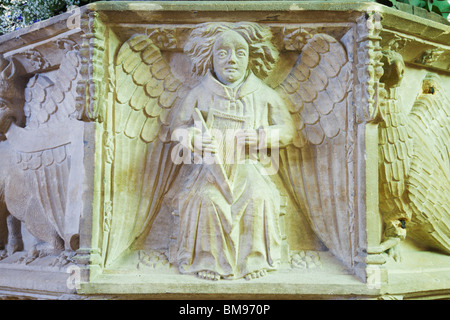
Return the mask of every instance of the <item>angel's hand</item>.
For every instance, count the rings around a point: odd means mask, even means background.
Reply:
[[[193,152],[199,155],[201,155],[204,153],[209,153],[213,154],[217,152],[217,145],[214,139],[207,135],[204,135],[200,129],[195,127],[189,129],[190,130],[191,144]]]
[[[212,138],[208,136],[203,135],[197,137],[201,139],[201,142],[197,145],[201,145],[201,150],[203,153],[207,153],[214,154],[217,152],[217,146],[216,141]]]
[[[237,145],[240,146],[256,146],[258,143],[258,131],[256,130],[241,130],[236,133],[236,137]]]

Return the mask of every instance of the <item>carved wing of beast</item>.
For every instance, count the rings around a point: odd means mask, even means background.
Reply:
[[[410,202],[412,216],[411,221],[407,226],[408,233],[422,244],[450,255],[450,101],[440,83],[439,77],[430,73],[423,81],[422,92],[416,100],[408,117],[414,143],[414,155],[411,159],[411,165],[406,185]]]
[[[163,197],[175,175],[177,167],[171,160],[170,124],[184,86],[171,72],[159,49],[147,35],[134,35],[120,47],[115,62],[115,84],[114,131],[115,140],[113,178],[112,218],[107,243],[107,251],[106,264],[111,263],[151,227],[152,222],[159,210]]]
[[[17,165],[23,169],[24,184],[15,188],[27,188],[27,203],[18,203],[13,199],[9,201],[12,214],[20,218],[35,237],[53,245],[57,249],[71,248],[76,251],[78,244],[78,221],[80,212],[76,211],[77,205],[73,206],[69,202],[77,199],[69,181],[80,174],[71,170],[77,160],[77,152],[72,143],[82,131],[82,122],[78,121],[79,115],[76,98],[76,84],[80,79],[80,59],[76,49],[70,49],[64,56],[58,70],[48,74],[37,74],[30,79],[25,90],[25,100],[24,111],[26,118],[26,124],[24,128],[12,125],[7,135],[9,143],[16,152]]]
[[[378,128],[379,172],[379,208],[384,224],[383,244],[368,249],[369,254],[379,254],[387,250],[394,259],[400,259],[396,246],[405,235],[405,222],[411,220],[411,211],[406,189],[406,182],[409,174],[414,148],[411,129],[408,124],[408,116],[402,111],[399,93],[399,83],[403,77],[404,71],[404,63],[401,55],[393,51],[385,51],[382,60],[384,67],[384,73],[380,80],[385,86],[381,93],[385,98],[380,104],[377,117],[380,121]]]
[[[397,260],[401,257],[396,245],[407,236],[420,242],[422,246],[436,249],[450,254],[450,211],[449,207],[450,193],[450,163],[449,159],[450,123],[449,109],[450,101],[441,87],[439,76],[429,73],[422,82],[422,90],[408,113],[398,94],[405,67],[402,56],[395,51],[386,50],[383,59],[385,72],[381,80],[386,86],[386,99],[379,107],[379,171],[380,181],[379,188],[380,212],[385,224],[384,241],[380,247],[372,249],[368,253],[380,253],[388,249],[393,258]]]
[[[345,263],[350,266],[354,246],[352,237],[353,217],[347,206],[349,193],[347,184],[348,164],[347,130],[347,122],[348,102],[350,98],[351,66],[345,48],[334,38],[325,34],[316,34],[304,45],[295,65],[290,73],[277,89],[289,104],[291,113],[298,130],[293,144],[280,151],[280,174],[290,196],[296,204],[299,211],[305,214],[315,232],[327,248]]]

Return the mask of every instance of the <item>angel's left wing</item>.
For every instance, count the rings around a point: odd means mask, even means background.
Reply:
[[[132,37],[120,47],[115,62],[115,95],[113,119],[114,135],[106,145],[114,145],[109,149],[114,158],[111,185],[113,189],[110,208],[105,208],[104,230],[105,234],[104,245],[107,266],[111,263],[139,238],[147,233],[160,208],[164,195],[175,176],[177,166],[171,158],[171,153],[173,145],[170,141],[170,125],[180,100],[181,91],[185,86],[172,74],[169,64],[165,61],[159,49],[147,35],[137,35]]]
[[[281,161],[280,174],[291,197],[308,219],[314,231],[328,249],[341,259],[347,259],[353,255],[348,252],[352,250],[351,236],[352,217],[347,212],[347,203],[344,199],[348,196],[347,180],[347,151],[346,147],[347,131],[347,112],[351,79],[351,65],[348,60],[347,53],[343,45],[331,36],[324,34],[316,34],[305,44],[292,71],[276,90],[289,102],[290,111],[297,129],[297,134],[292,145],[280,151]]]

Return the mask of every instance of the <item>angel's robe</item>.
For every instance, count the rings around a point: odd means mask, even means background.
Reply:
[[[233,196],[231,204],[227,201],[208,165],[202,164],[184,164],[180,172],[174,188],[180,221],[175,251],[170,253],[172,263],[178,264],[181,273],[196,273],[200,271],[213,271],[225,278],[236,279],[261,270],[275,270],[280,263],[281,239],[279,222],[280,206],[280,193],[270,176],[264,173],[265,167],[258,158],[234,165],[235,171],[230,181]],[[220,83],[211,73],[207,74],[200,84],[191,90],[182,103],[175,122],[177,128],[188,128],[194,125],[194,108],[199,108],[206,117],[212,108],[229,115],[246,117],[246,128],[258,130],[266,137],[277,137],[277,141],[270,140],[260,141],[260,147],[265,144],[269,147],[283,147],[291,143],[295,131],[293,122],[285,102],[278,94],[250,72],[245,81],[236,88],[230,88]]]

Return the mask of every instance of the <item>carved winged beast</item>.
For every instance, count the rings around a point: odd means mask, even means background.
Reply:
[[[404,112],[405,107],[400,99],[398,92],[403,76],[405,67],[402,56],[393,50],[385,50],[383,60],[385,73],[381,79],[386,89],[386,101],[379,108],[379,164],[380,182],[379,186],[380,202],[380,210],[386,225],[385,234],[385,241],[394,247],[391,251],[395,259],[400,258],[396,244],[408,234],[422,245],[449,254],[450,250],[450,107],[450,101],[440,83],[439,76],[430,73],[423,79],[421,91],[409,113]]]
[[[246,222],[235,223],[239,213],[232,217],[226,213],[240,201],[251,201],[237,192],[238,187],[219,183],[220,169],[212,178],[200,168],[188,170],[198,132],[191,129],[195,117],[200,122],[205,120],[203,130],[211,124],[207,108],[254,108],[256,114],[268,108],[273,126],[277,120],[285,123],[289,138],[281,142],[279,169],[277,173],[285,184],[279,192],[288,196],[307,217],[316,233],[330,250],[341,257],[352,250],[350,218],[342,214],[338,222],[334,217],[336,212],[346,212],[346,204],[337,199],[348,193],[345,182],[347,178],[346,156],[347,112],[351,79],[351,66],[345,48],[331,36],[324,34],[315,34],[305,43],[298,43],[301,48],[297,62],[284,80],[270,88],[263,82],[280,57],[271,42],[272,34],[269,28],[253,23],[209,23],[197,25],[183,48],[193,62],[192,72],[200,79],[190,87],[188,79],[179,79],[174,75],[159,48],[145,35],[135,35],[121,46],[115,59],[115,100],[113,122],[115,137],[113,178],[112,187],[114,191],[106,241],[106,265],[111,265],[125,250],[147,235],[157,214],[167,214],[166,204],[172,207],[168,209],[181,219],[175,227],[169,260],[178,266],[181,273],[196,273],[199,277],[215,280],[220,278],[257,277],[264,275],[266,270],[248,270],[250,262],[244,264],[242,256],[245,249],[235,249],[243,239],[234,231],[245,223],[258,225],[257,214],[249,215]],[[267,239],[254,240],[259,236],[252,234],[246,239],[250,247],[266,246],[266,261],[276,257],[278,236],[278,208],[273,212],[266,208],[266,217]],[[253,193],[255,199],[266,196],[265,203],[269,206],[271,196],[277,204],[277,191],[273,183],[260,178],[269,187],[258,196],[258,190],[247,189],[241,192]],[[215,257],[218,249],[227,263],[219,262],[214,266],[204,266],[192,271],[200,256]],[[267,127],[260,127],[255,136],[254,129],[243,138],[244,144],[250,145],[263,140],[261,133],[269,133],[269,122]],[[217,112],[214,119],[222,118],[222,126],[235,125],[240,122],[247,126],[251,121]],[[203,152],[217,152],[211,139],[203,134]],[[180,137],[174,133],[184,119],[189,134]],[[221,61],[228,53],[233,56],[231,64],[220,69]],[[212,201],[222,226],[216,227],[217,218],[210,211]],[[216,240],[207,240],[201,235],[206,229],[208,235],[216,234]],[[235,87],[238,76],[242,78],[241,86]],[[230,189],[233,196],[222,198]],[[196,116],[192,110],[196,108],[201,111]],[[245,180],[258,179],[257,174]],[[269,261],[270,269],[276,262]],[[238,234],[246,234],[241,228]],[[193,218],[194,212],[201,212]]]
[[[81,176],[80,172],[76,172],[76,154],[82,155],[82,150],[77,150],[73,143],[77,139],[82,139],[82,122],[77,120],[81,114],[76,108],[76,84],[79,79],[80,60],[76,49],[66,47],[66,51],[58,70],[47,73],[31,75],[25,74],[20,65],[14,58],[8,59],[2,58],[3,68],[1,74],[2,85],[0,94],[3,104],[0,115],[1,133],[7,139],[0,143],[1,154],[0,159],[0,184],[1,196],[0,214],[1,238],[9,244],[1,254],[0,260],[23,249],[20,221],[36,240],[22,262],[29,263],[39,257],[50,255],[56,255],[55,263],[67,263],[66,259],[77,246],[78,225],[71,212],[78,206],[72,202],[77,199],[70,185],[75,185],[74,176]]]

